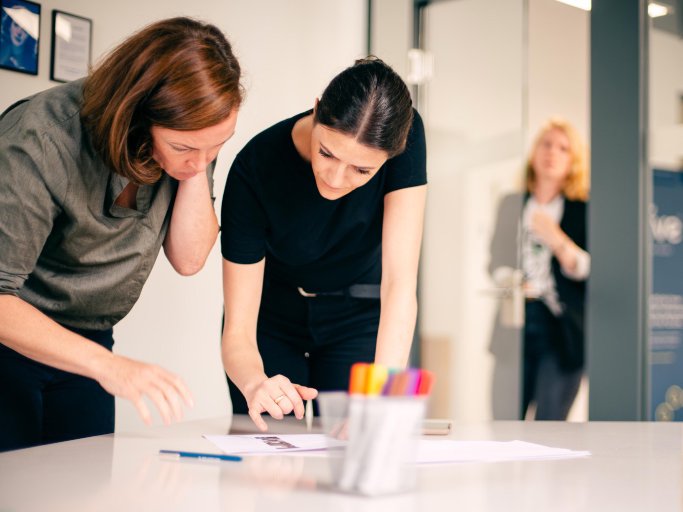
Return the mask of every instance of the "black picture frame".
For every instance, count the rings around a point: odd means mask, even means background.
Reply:
[[[28,0],[0,0],[0,68],[32,75],[38,75],[39,63],[41,4]]]
[[[59,10],[52,10],[51,40],[51,54],[50,79],[56,82],[65,83],[86,76],[90,67],[92,55],[92,32],[93,24],[92,19]]]

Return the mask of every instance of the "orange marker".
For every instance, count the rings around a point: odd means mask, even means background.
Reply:
[[[367,385],[368,371],[371,364],[365,363],[354,363],[351,368],[349,387],[349,394],[365,394]]]

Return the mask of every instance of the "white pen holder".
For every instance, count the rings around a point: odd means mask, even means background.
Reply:
[[[355,395],[350,397],[345,393],[321,393],[319,399],[322,421],[326,434],[337,439],[347,439],[346,448],[341,452],[332,452],[331,464],[333,482],[340,490],[371,496],[411,491],[416,486],[416,464],[417,440],[426,408],[426,397],[410,396],[371,396]]]

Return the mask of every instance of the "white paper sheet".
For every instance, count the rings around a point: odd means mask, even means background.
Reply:
[[[447,439],[433,440],[419,439],[417,462],[423,464],[539,460],[552,460],[585,457],[591,454],[587,451],[578,451],[541,445],[522,441],[459,441]],[[342,447],[345,443],[328,438],[321,434],[285,435],[260,434],[258,435],[205,435],[204,437],[224,452],[230,454],[266,454],[308,452],[318,452],[322,456],[326,455],[324,451],[331,447]]]
[[[548,460],[583,457],[591,455],[589,451],[575,451],[563,448],[557,448],[516,440],[503,442],[495,441],[459,441],[446,439],[440,440],[428,440],[420,439],[418,446],[418,463],[426,464],[476,462],[514,461],[531,460]]]
[[[210,441],[227,454],[264,454],[287,453],[303,451],[311,451],[326,450],[332,446],[344,446],[343,442],[330,439],[321,434],[305,434],[295,435],[273,434],[258,434],[254,435],[204,435],[203,437]]]

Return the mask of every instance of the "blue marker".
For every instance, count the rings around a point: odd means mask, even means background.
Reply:
[[[241,461],[242,457],[234,455],[217,454],[181,451],[169,450],[160,450],[159,453],[161,455],[174,455],[178,457],[185,458],[205,459],[227,461]]]

